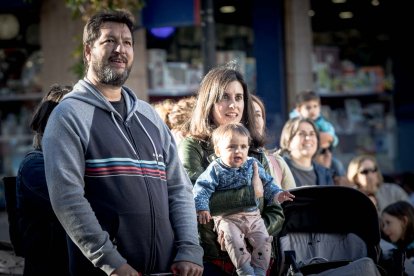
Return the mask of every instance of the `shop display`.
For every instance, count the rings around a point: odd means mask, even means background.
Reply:
[[[358,66],[349,60],[339,60],[339,47],[316,46],[313,55],[313,68],[315,79],[315,88],[320,94],[333,93],[380,93],[392,89],[392,83],[386,81],[393,78],[390,76],[385,76],[384,68],[380,65],[372,66]]]
[[[358,154],[372,154],[376,156],[384,173],[389,173],[394,171],[397,148],[396,141],[396,128],[392,93],[393,87],[393,79],[389,64],[378,63],[376,64],[364,63],[359,59],[360,65],[354,59],[358,54],[359,49],[348,50],[349,45],[342,44],[337,46],[332,46],[333,41],[325,38],[326,45],[314,45],[312,59],[313,65],[314,89],[321,95],[323,106],[323,113],[334,125],[340,142],[335,150],[335,155],[346,166],[353,157]],[[340,37],[339,32],[331,36],[326,32],[315,36],[329,38]],[[344,41],[352,36],[352,32],[343,32],[341,37]]]
[[[394,168],[396,148],[396,126],[393,106],[392,95],[388,93],[378,93],[363,94],[352,93],[348,94],[322,94],[321,97],[323,106],[321,111],[324,115],[334,126],[339,139],[338,145],[335,149],[335,156],[341,160],[346,166],[356,154],[372,154],[376,156],[384,173],[393,172]]]
[[[36,30],[38,27],[38,13],[34,12],[29,14],[23,12],[20,14],[16,12],[15,17],[19,26],[17,35],[4,38],[0,41],[0,177],[16,175],[20,163],[24,156],[31,148],[33,136],[29,128],[29,124],[33,110],[42,97],[40,78],[40,74],[43,62],[39,44],[39,39],[33,36],[40,34]]]

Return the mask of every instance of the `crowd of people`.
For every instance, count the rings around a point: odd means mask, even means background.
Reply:
[[[272,239],[280,230],[284,222],[282,202],[296,200],[288,190],[306,186],[349,186],[366,194],[377,208],[383,238],[406,255],[408,274],[414,257],[414,208],[403,188],[394,183],[385,183],[375,156],[357,155],[346,168],[334,155],[334,148],[340,143],[333,125],[320,114],[321,104],[318,94],[309,90],[298,93],[296,107],[280,133],[280,146],[276,149],[266,149],[266,108],[259,97],[250,93],[243,76],[234,64],[220,65],[210,70],[201,81],[197,94],[177,101],[171,100],[150,104],[138,99],[133,91],[124,86],[133,62],[134,24],[129,13],[122,11],[98,12],[88,20],[83,32],[85,76],[71,88],[55,87],[44,97],[31,125],[35,133],[34,151],[28,154],[19,170],[17,192],[19,199],[20,231],[22,236],[37,237],[37,243],[25,242],[25,275],[136,275],[164,273],[187,275],[267,275],[270,271],[275,248]],[[58,239],[52,248],[38,244],[52,237]],[[41,255],[57,259],[53,263],[37,261]],[[42,220],[37,221],[41,207]]]

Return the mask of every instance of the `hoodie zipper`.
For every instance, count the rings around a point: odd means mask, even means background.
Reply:
[[[150,204],[151,224],[151,230],[152,236],[151,234],[149,266],[148,271],[153,271],[155,268],[155,261],[156,257],[155,242],[154,243],[155,237],[155,213],[153,205],[153,200],[149,184],[146,177],[144,177],[145,184],[148,192],[149,200]],[[138,159],[141,160],[138,150],[135,144],[134,138],[130,129],[130,123],[123,119],[123,124],[129,137],[128,138],[122,130],[115,117],[113,112],[111,112],[112,118],[116,125],[118,129]],[[135,116],[139,124],[151,143],[155,154],[155,158],[157,163],[157,167],[159,167],[158,158],[158,154],[154,143],[144,126],[141,122],[138,116],[134,113]]]
[[[147,181],[145,177],[146,184],[148,189],[148,193],[150,198],[151,206],[150,204],[151,210],[151,221],[152,231],[151,248],[150,267],[150,271],[153,271],[155,268],[156,252],[154,239],[155,241],[155,227],[156,229],[155,222],[155,213],[154,208],[152,203],[153,203],[151,192],[149,188],[149,183],[148,185]],[[158,157],[158,153],[154,142],[142,123],[136,113],[134,113],[135,117],[137,120],[142,129],[145,133],[150,141],[154,151],[155,155],[155,159],[157,164],[157,168],[159,168]]]

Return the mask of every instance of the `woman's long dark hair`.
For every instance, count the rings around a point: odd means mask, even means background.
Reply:
[[[33,141],[33,146],[37,149],[41,149],[41,142],[46,125],[50,115],[54,109],[56,107],[63,97],[66,94],[72,90],[72,87],[68,86],[62,86],[55,84],[51,88],[47,94],[43,98],[39,105],[38,105],[30,123],[30,127],[35,133]]]
[[[264,146],[264,139],[256,128],[255,124],[254,109],[252,100],[245,81],[241,73],[236,69],[234,65],[229,64],[216,67],[208,72],[201,82],[192,116],[186,125],[186,131],[188,135],[204,141],[209,141],[211,137],[213,130],[218,127],[213,123],[212,115],[214,104],[218,102],[222,97],[228,85],[234,81],[238,81],[243,88],[244,106],[243,116],[240,123],[242,123],[250,132],[252,139],[252,145],[255,147],[260,147]]]

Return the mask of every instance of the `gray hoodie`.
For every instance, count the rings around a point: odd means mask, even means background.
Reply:
[[[192,185],[178,158],[176,144],[168,128],[149,104],[137,99],[134,93],[126,87],[122,87],[122,94],[126,102],[127,116],[125,120],[92,84],[81,79],[55,109],[49,119],[42,142],[45,159],[46,177],[52,205],[56,214],[72,241],[93,264],[105,271],[108,275],[121,265],[127,262],[139,272],[168,272],[172,263],[178,261],[188,261],[202,266],[203,251],[199,244],[197,230],[196,214],[192,194]],[[71,269],[80,273],[87,271],[81,264],[73,261]],[[68,252],[74,260],[78,258],[76,250]]]

